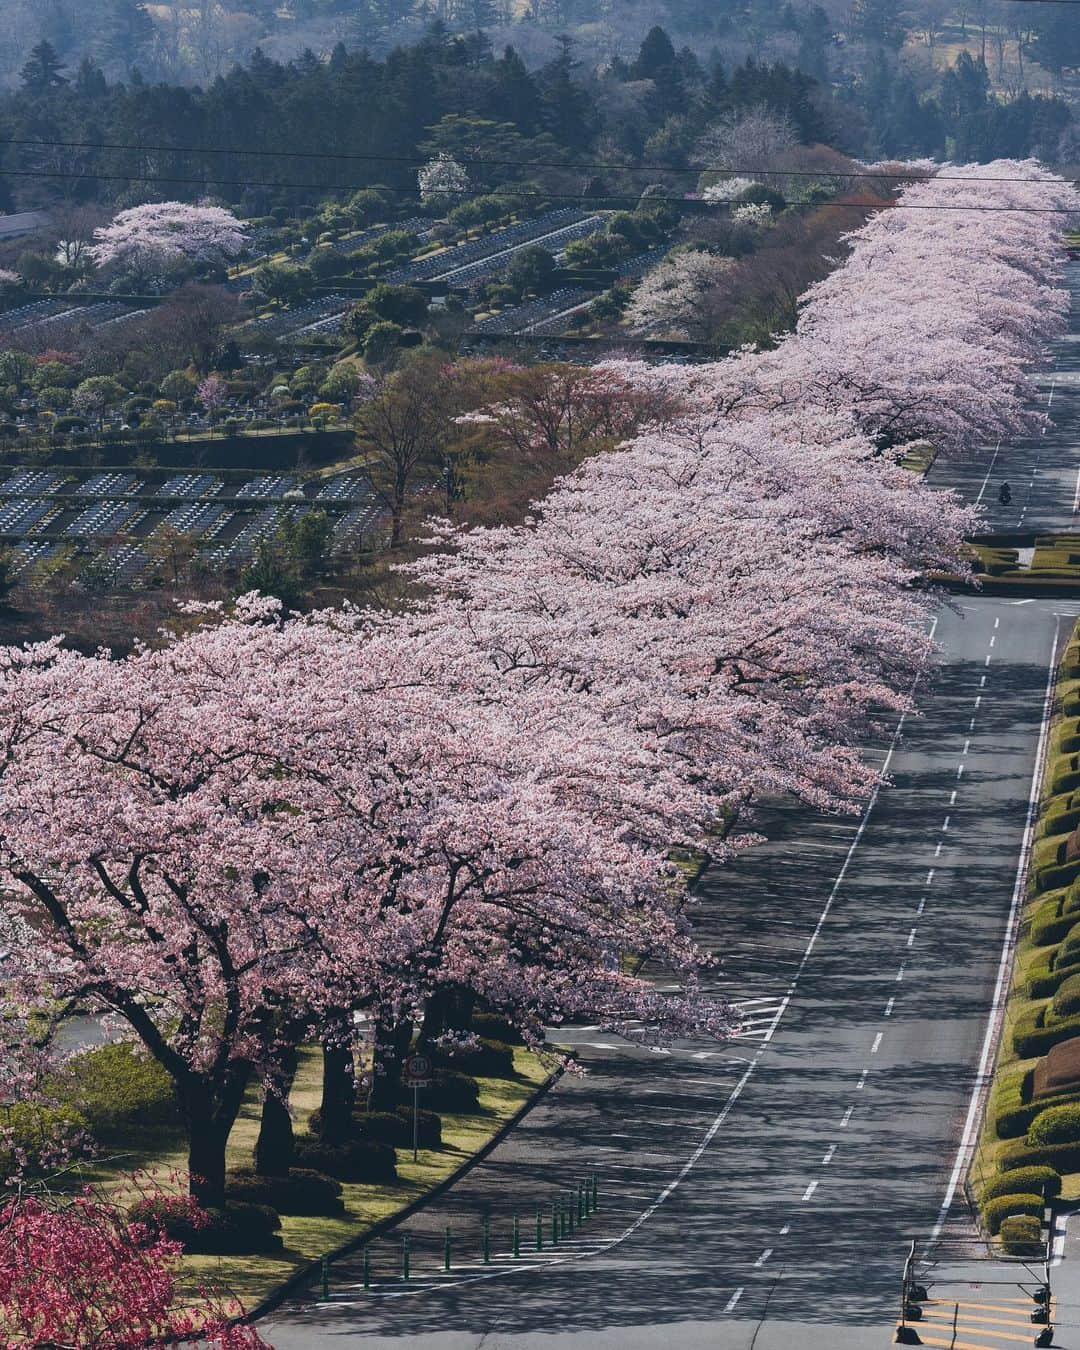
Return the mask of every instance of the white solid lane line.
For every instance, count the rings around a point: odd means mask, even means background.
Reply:
[[[876,1034],[871,1050],[870,1054],[876,1054],[878,1051],[882,1042],[884,1033],[880,1032]]]
[[[729,1313],[734,1310],[740,1299],[744,1291],[744,1287],[738,1287],[725,1305],[724,1312]]]
[[[809,1183],[802,1197],[802,1201],[807,1201],[812,1197],[818,1186],[818,1182],[816,1180]]]
[[[772,1248],[766,1248],[757,1259],[754,1264],[755,1268],[760,1268],[765,1265],[769,1258],[772,1254],[773,1250]]]

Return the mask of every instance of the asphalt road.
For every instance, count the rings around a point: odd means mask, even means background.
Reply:
[[[1053,657],[1080,605],[972,597],[940,612],[935,626],[942,659],[919,688],[921,716],[909,719],[888,747],[890,783],[858,822],[779,807],[762,824],[771,841],[703,880],[695,916],[701,942],[725,956],[718,983],[747,1012],[747,1032],[726,1046],[685,1043],[661,1055],[584,1028],[566,1034],[588,1074],[562,1080],[505,1141],[448,1195],[371,1250],[371,1288],[364,1290],[359,1259],[333,1269],[330,1301],[292,1303],[266,1319],[265,1332],[278,1350],[300,1347],[620,1347],[869,1347],[889,1343],[903,1260],[911,1238],[956,1231],[963,1206],[950,1206],[1011,913]],[[1044,389],[1059,423],[1032,441],[996,451],[936,467],[931,479],[974,498],[1005,477],[1025,524],[1069,528],[1076,485],[1080,352],[1073,337],[1055,350]],[[600,1175],[601,1211],[553,1249],[547,1210],[543,1251],[535,1252],[535,1211],[594,1170]],[[410,1237],[412,1280],[400,1280],[400,1235]],[[483,1216],[491,1222],[491,1264],[480,1259]],[[453,1233],[453,1269],[442,1272],[445,1225]],[[521,1258],[510,1255],[513,1215],[521,1219]],[[1021,1340],[1010,1329],[981,1346]]]

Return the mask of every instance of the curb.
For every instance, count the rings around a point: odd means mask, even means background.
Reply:
[[[358,1250],[370,1241],[381,1236],[412,1216],[440,1197],[487,1157],[547,1094],[565,1073],[565,1065],[560,1064],[482,1146],[444,1179],[397,1211],[376,1222],[338,1247],[308,1262],[234,1322],[248,1324],[264,1317],[319,1278],[324,1260],[331,1264]]]

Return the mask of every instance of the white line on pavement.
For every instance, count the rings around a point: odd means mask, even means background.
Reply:
[[[958,767],[956,775],[958,779],[963,776],[964,770],[964,765],[961,763]]]
[[[970,738],[965,740],[963,751],[962,754],[965,758],[968,752],[969,754],[970,744]]]
[[[957,796],[957,790],[953,789],[950,794],[949,805],[951,806],[955,804]]]
[[[759,1268],[765,1265],[774,1250],[771,1248],[766,1248],[757,1259],[754,1263],[755,1268]]]
[[[724,1311],[726,1313],[733,1311],[738,1303],[744,1291],[744,1287],[740,1287],[735,1290],[725,1306]]]
[[[813,1195],[819,1183],[816,1180],[809,1183],[802,1197],[802,1201],[808,1201]]]
[[[912,928],[909,934],[906,945],[909,948],[913,947],[915,941],[917,930],[916,928]]]
[[[935,869],[931,867],[928,871],[925,884],[928,886],[932,884],[935,873]]]
[[[882,1016],[891,1017],[895,1003],[895,997],[893,996],[888,999]]]
[[[934,858],[940,857],[943,846],[942,842],[938,842],[935,849]]]
[[[865,1069],[861,1072],[859,1080],[856,1086],[856,1090],[862,1090],[864,1087],[868,1077],[869,1070]]]
[[[980,677],[980,688],[985,687],[986,681],[986,674]]]
[[[944,819],[941,828],[942,832],[947,832],[950,822],[951,817],[948,814]]]
[[[985,656],[984,666],[990,666],[992,658],[989,653]]]
[[[840,1123],[840,1128],[846,1128],[849,1123],[854,1110],[854,1106],[849,1106],[845,1111]]]
[[[822,1159],[822,1165],[825,1166],[830,1164],[837,1150],[837,1144],[833,1143],[828,1148]]]
[[[994,629],[997,630],[1000,625],[1000,616],[995,618],[994,625]]]
[[[979,505],[983,498],[997,459],[1001,446],[1000,439],[997,444],[985,477],[982,484],[978,495],[975,501],[975,505]]]
[[[987,1084],[987,1076],[996,1046],[1004,998],[1012,963],[1012,955],[1035,810],[1042,774],[1043,756],[1048,732],[1060,627],[1060,618],[1055,628],[1049,661],[1041,727],[1037,744],[1025,825],[1022,837],[1011,903],[986,1030],[968,1110],[954,1165],[936,1223],[930,1237],[931,1244],[939,1237],[954,1199],[957,1187],[968,1165],[979,1121],[981,1103]]]
[[[878,1051],[882,1042],[884,1033],[879,1032],[876,1035],[871,1048],[871,1054],[876,1054]]]
[[[779,1235],[782,1236],[789,1235],[791,1227],[790,1223],[784,1225],[779,1231]]]
[[[895,978],[895,982],[902,982],[904,976],[905,966],[902,962],[899,968],[897,974]]]

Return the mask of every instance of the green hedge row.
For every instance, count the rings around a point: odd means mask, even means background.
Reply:
[[[988,1200],[982,1206],[983,1219],[991,1234],[997,1234],[1004,1219],[1020,1215],[1025,1215],[1041,1218],[1044,1207],[1043,1197],[1035,1194],[1018,1193],[1002,1195]]]
[[[345,1213],[341,1182],[319,1172],[303,1169],[291,1169],[286,1176],[274,1177],[260,1176],[250,1169],[238,1169],[227,1177],[226,1194],[228,1200],[259,1204],[270,1207],[283,1214],[313,1216],[339,1216]]]
[[[265,1205],[229,1200],[223,1207],[206,1210],[207,1222],[200,1225],[192,1222],[186,1198],[159,1197],[136,1202],[129,1211],[130,1221],[143,1223],[182,1243],[187,1251],[202,1254],[223,1255],[278,1252],[282,1249],[282,1240],[279,1234],[280,1218],[273,1209]]]
[[[1002,1219],[999,1232],[1004,1250],[1007,1254],[1021,1256],[1040,1256],[1045,1248],[1041,1238],[1041,1218],[1028,1215],[1013,1215]]]
[[[161,1129],[179,1124],[179,1112],[172,1081],[166,1071],[145,1053],[131,1044],[119,1043],[99,1046],[72,1056],[46,1086],[49,1094],[77,1109],[97,1142],[107,1145],[130,1141],[132,1130]]]
[[[1049,1024],[1045,1024],[1046,1009],[1042,1008],[1019,1019],[1013,1031],[1013,1048],[1019,1058],[1024,1059],[1040,1057],[1056,1044],[1080,1034],[1080,1015],[1066,1017]]]
[[[986,1201],[1005,1195],[1021,1193],[1040,1194],[1047,1197],[1054,1197],[1060,1194],[1062,1182],[1060,1174],[1053,1167],[1042,1165],[1021,1167],[1001,1174],[992,1180],[982,1191],[982,1200]]]

